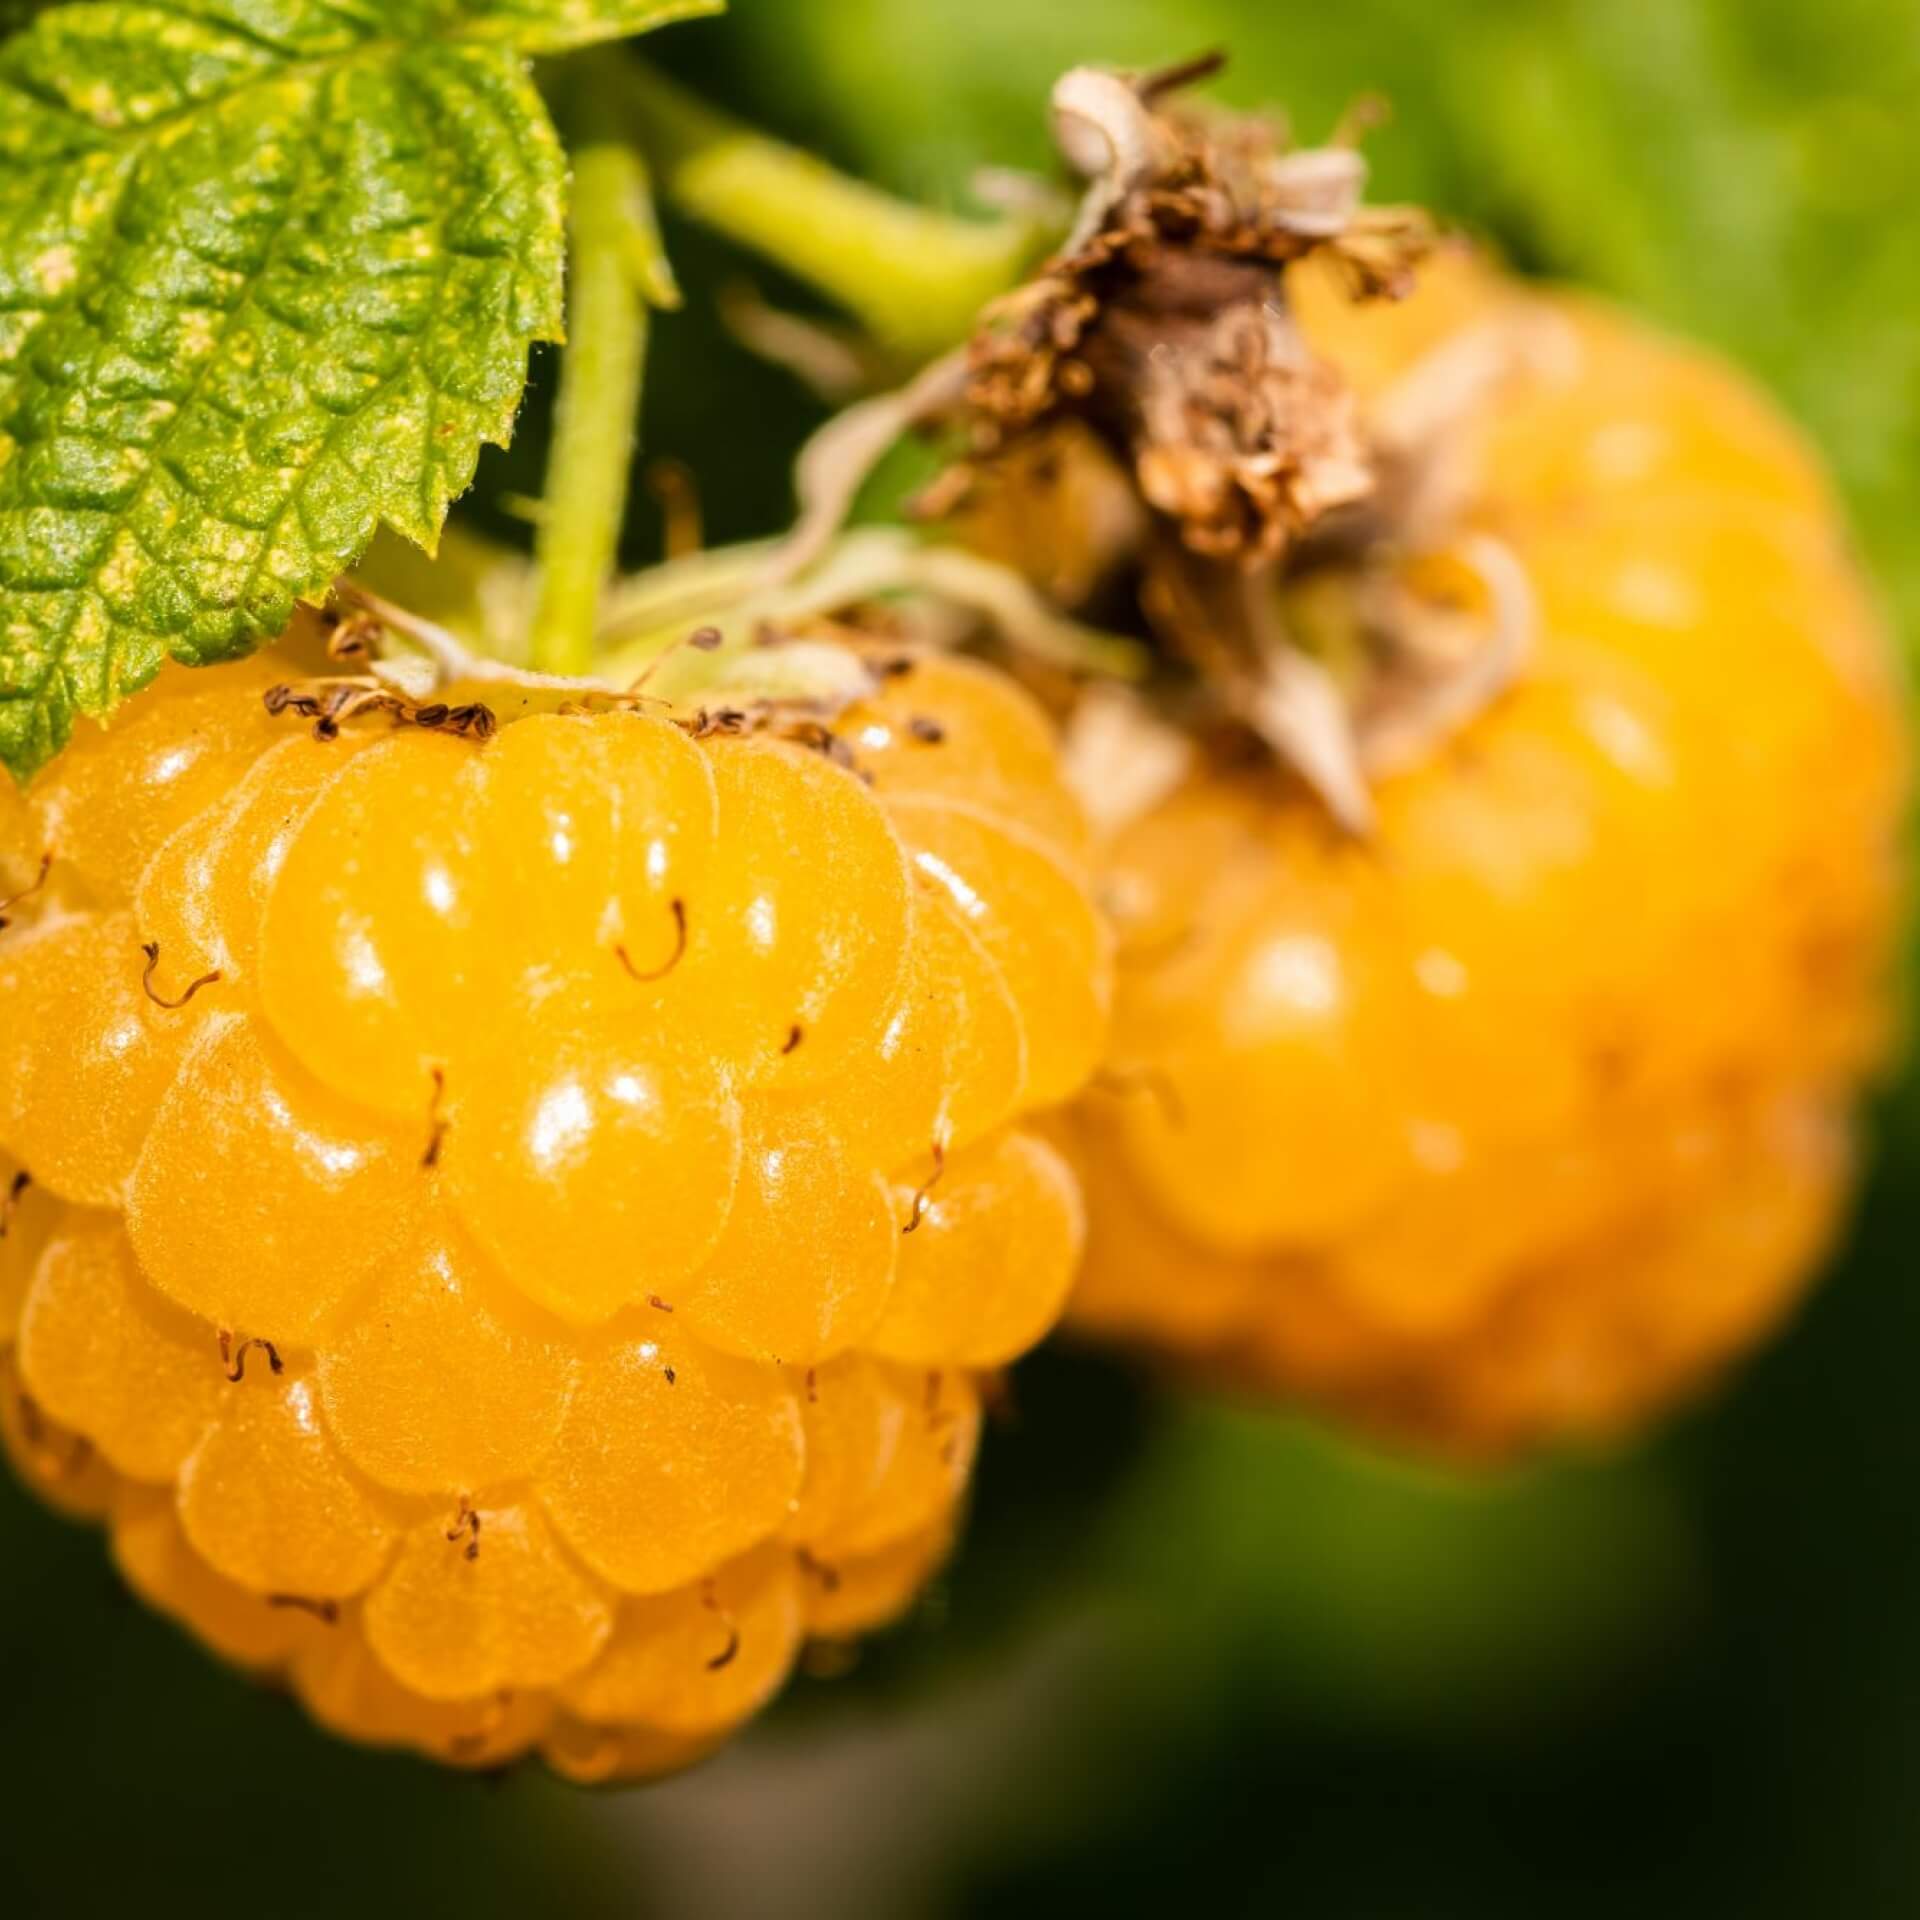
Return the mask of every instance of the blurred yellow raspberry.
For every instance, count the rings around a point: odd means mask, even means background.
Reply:
[[[1821,474],[1797,434],[1720,364],[1583,298],[1532,291],[1458,255],[1433,261],[1405,302],[1357,305],[1312,262],[1286,278],[1306,340],[1350,382],[1382,440],[1431,401],[1419,473],[1440,599],[1477,613],[1482,584],[1446,559],[1476,537],[1501,543],[1532,599],[1534,644],[1512,688],[1373,778],[1371,833],[1348,836],[1287,772],[1204,750],[1176,789],[1112,834],[1102,880],[1119,922],[1119,982],[1108,1072],[1072,1121],[1072,1152],[1087,1173],[1092,1245],[1074,1310],[1079,1326],[1171,1350],[1282,1393],[1314,1397],[1445,1449],[1480,1452],[1616,1431],[1691,1388],[1777,1322],[1830,1248],[1850,1180],[1852,1112],[1888,1049],[1906,752],[1892,652]],[[1312,567],[1287,587],[1312,619]]]

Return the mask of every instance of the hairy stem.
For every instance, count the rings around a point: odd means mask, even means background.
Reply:
[[[609,128],[609,106],[596,91],[580,96],[582,140],[573,153],[568,330],[536,546],[540,582],[530,641],[534,668],[552,674],[586,674],[592,667],[601,598],[615,567],[636,443],[647,334],[647,300],[672,297],[652,223],[648,175],[640,154]]]
[[[1053,236],[1029,219],[967,220],[910,205],[730,118],[628,54],[608,57],[630,107],[635,134],[647,151],[665,193],[689,214],[770,258],[848,310],[885,346],[916,361],[948,348],[967,333],[983,305],[1018,282]]]

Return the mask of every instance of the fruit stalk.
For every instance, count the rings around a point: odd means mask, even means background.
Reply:
[[[983,305],[1016,284],[1055,237],[1035,218],[1011,216],[992,221],[959,218],[911,205],[728,117],[633,57],[608,59],[664,193],[690,215],[768,257],[843,307],[889,350],[908,362],[930,357],[966,335]]]
[[[615,566],[637,437],[650,299],[665,305],[676,297],[652,228],[650,181],[644,159],[615,128],[615,109],[589,72],[577,91],[581,139],[575,151],[569,229],[568,343],[563,364],[536,549],[541,581],[531,637],[531,662],[544,673],[584,674],[591,669],[601,596]]]

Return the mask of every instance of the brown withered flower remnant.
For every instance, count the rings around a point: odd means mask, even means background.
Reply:
[[[1337,372],[1310,351],[1289,314],[1285,268],[1314,252],[1333,260],[1357,297],[1395,296],[1410,287],[1412,268],[1433,244],[1434,227],[1418,210],[1362,205],[1366,165],[1352,142],[1361,114],[1325,148],[1293,148],[1273,121],[1175,108],[1167,95],[1214,64],[1194,63],[1165,75],[1134,78],[1089,68],[1067,75],[1054,94],[1056,129],[1065,155],[1093,180],[1075,234],[1044,272],[991,309],[970,348],[966,405],[973,452],[983,459],[1068,418],[1085,422],[1131,466],[1143,501],[1174,524],[1190,552],[1259,569],[1332,510],[1365,499],[1375,486],[1373,462],[1352,395]]]

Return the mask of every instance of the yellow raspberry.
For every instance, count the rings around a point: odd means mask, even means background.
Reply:
[[[0,990],[0,1436],[23,1478],[60,1507],[107,1522],[126,1579],[230,1661],[282,1676],[325,1726],[478,1767],[537,1749],[570,1778],[629,1778],[695,1758],[778,1690],[807,1636],[857,1634],[906,1608],[951,1542],[979,1431],[979,1376],[1038,1341],[1061,1312],[1084,1229],[1074,1177],[1023,1119],[1079,1087],[1105,1038],[1107,938],[1088,894],[1087,835],[1038,708],[984,668],[896,651],[821,750],[628,712],[529,714],[484,741],[355,723],[319,739],[262,701],[289,658],[163,677],[104,726],[89,726],[26,795],[0,788]]]
[[[1305,335],[1369,405],[1384,404],[1415,365],[1462,367],[1498,339],[1505,358],[1449,425],[1440,465],[1451,538],[1498,537],[1517,564],[1536,609],[1536,644],[1511,690],[1373,787],[1374,830],[1351,837],[1286,774],[1205,752],[1175,792],[1118,831],[1103,851],[1104,888],[1122,922],[1111,1070],[1072,1122],[1093,1222],[1077,1322],[1193,1357],[1281,1392],[1313,1396],[1449,1450],[1487,1451],[1617,1430],[1690,1389],[1778,1321],[1829,1248],[1851,1176],[1850,1118],[1864,1080],[1885,1057],[1905,756],[1890,649],[1813,458],[1778,415],[1728,369],[1585,298],[1532,292],[1458,257],[1432,263],[1407,301],[1362,306],[1309,265],[1286,277]],[[1470,607],[1479,590],[1439,553],[1429,583]]]

